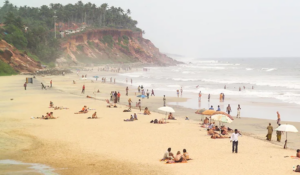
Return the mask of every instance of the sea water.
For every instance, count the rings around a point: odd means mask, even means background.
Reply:
[[[133,78],[133,86],[138,87],[136,86],[142,85],[151,92],[152,88],[156,93],[176,96],[176,90],[183,89],[183,94],[192,94],[189,96],[198,97],[199,91],[203,94],[202,98],[207,98],[207,94],[210,94],[212,99],[218,99],[220,93],[225,93],[225,99],[231,97],[236,97],[241,99],[258,98],[263,100],[265,98],[293,105],[300,105],[300,58],[240,58],[206,59],[184,58],[178,58],[178,60],[185,63],[176,66],[164,67],[148,67],[148,71],[140,71],[120,74],[123,78],[128,78],[128,82]],[[191,107],[196,109],[197,105]],[[225,85],[227,89],[223,89]],[[242,91],[238,91],[240,87]]]

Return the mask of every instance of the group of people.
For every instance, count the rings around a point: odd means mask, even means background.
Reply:
[[[129,119],[124,119],[124,121],[131,121],[138,120],[137,115],[135,112],[133,116],[132,114]]]
[[[110,99],[112,102],[113,100],[115,104],[119,102],[120,102],[120,96],[121,96],[120,92],[115,91],[111,91],[110,95]]]
[[[42,119],[56,119],[59,117],[54,117],[53,114],[53,112],[47,112],[45,116],[43,114],[41,118]]]
[[[180,151],[177,151],[177,154],[175,155],[171,152],[171,148],[168,148],[166,152],[164,154],[162,159],[160,160],[162,161],[166,161],[166,163],[175,163],[186,162],[187,160],[191,160],[189,155],[187,151],[185,150],[187,149],[183,149],[183,153],[182,155]]]

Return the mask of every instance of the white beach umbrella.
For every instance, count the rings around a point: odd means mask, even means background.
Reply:
[[[168,112],[175,113],[175,111],[172,107],[164,106],[166,107],[162,107],[158,108],[158,110],[166,112],[166,116],[167,118],[167,114]],[[165,119],[166,121],[166,118]]]
[[[287,145],[287,132],[295,132],[294,133],[298,132],[297,128],[295,126],[287,124],[283,124],[281,125],[277,128],[274,130],[279,131],[281,131],[286,132],[286,139],[285,143],[284,148],[285,149]]]
[[[219,121],[223,123],[232,123],[233,119],[232,121],[228,116],[221,114],[215,114],[217,115],[212,115],[211,118],[212,120]]]

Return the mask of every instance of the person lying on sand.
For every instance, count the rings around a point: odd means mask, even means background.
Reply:
[[[214,133],[215,132],[211,129],[207,129],[207,134],[209,135],[213,135]]]
[[[151,114],[148,108],[146,107],[144,110],[144,115],[150,115]]]
[[[173,119],[175,119],[172,113],[169,113],[168,118],[169,119],[175,120]]]
[[[218,133],[215,133],[210,137],[214,139],[219,138],[229,138],[227,135],[227,137],[222,135]]]
[[[93,116],[92,114],[92,119],[97,119],[98,118],[96,112],[94,112]]]
[[[50,108],[53,108],[54,105],[52,101],[50,101]]]

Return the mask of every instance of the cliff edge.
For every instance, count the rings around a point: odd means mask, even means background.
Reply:
[[[121,63],[138,62],[147,63],[151,65],[163,66],[180,64],[181,63],[169,57],[164,54],[160,53],[159,49],[155,47],[151,41],[143,38],[141,32],[134,32],[130,30],[106,29],[96,29],[92,30],[89,30],[65,37],[62,41],[63,41],[61,46],[64,52],[61,58],[57,59],[57,65],[61,65],[65,64],[69,65],[76,64],[83,64],[81,63],[89,64],[96,63],[100,64],[115,63]]]

